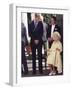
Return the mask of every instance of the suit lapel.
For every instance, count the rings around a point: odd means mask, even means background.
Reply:
[[[55,25],[54,31],[58,31],[57,25]]]
[[[50,33],[49,33],[51,37],[51,29],[52,25],[50,25]]]

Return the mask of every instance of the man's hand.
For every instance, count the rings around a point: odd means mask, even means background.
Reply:
[[[39,40],[34,40],[34,43],[37,45],[39,42]]]
[[[48,38],[49,43],[50,42],[54,40],[52,38]]]
[[[27,53],[30,54],[31,50],[31,46],[29,45],[27,46],[26,47]]]

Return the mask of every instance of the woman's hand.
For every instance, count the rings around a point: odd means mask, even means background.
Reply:
[[[58,51],[60,51],[60,49],[58,48],[55,49]]]

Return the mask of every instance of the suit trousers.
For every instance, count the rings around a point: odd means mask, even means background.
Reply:
[[[28,71],[27,62],[25,54],[25,49],[24,42],[22,40],[21,51],[21,57],[23,58],[21,58],[23,66],[24,66],[24,70],[26,74]]]
[[[40,42],[36,45],[33,41],[31,44],[32,54],[32,61],[33,73],[36,73],[36,58],[37,60],[36,55],[36,49],[37,51],[38,60],[39,72],[42,73],[42,41],[38,41]]]

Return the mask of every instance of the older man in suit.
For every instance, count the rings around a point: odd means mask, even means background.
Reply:
[[[62,32],[60,28],[57,24],[56,22],[56,18],[57,17],[53,16],[51,18],[51,23],[52,24],[48,25],[47,36],[49,44],[49,46],[50,48],[53,40],[52,38],[53,32],[55,32],[56,31],[60,33],[61,37],[62,36]]]
[[[32,60],[33,70],[33,74],[36,74],[36,49],[38,53],[38,57],[39,63],[38,61],[39,67],[39,72],[42,73],[42,43],[43,29],[43,25],[41,21],[39,20],[40,16],[39,14],[35,14],[35,18],[29,25],[29,35],[31,38],[31,42],[32,56]]]

